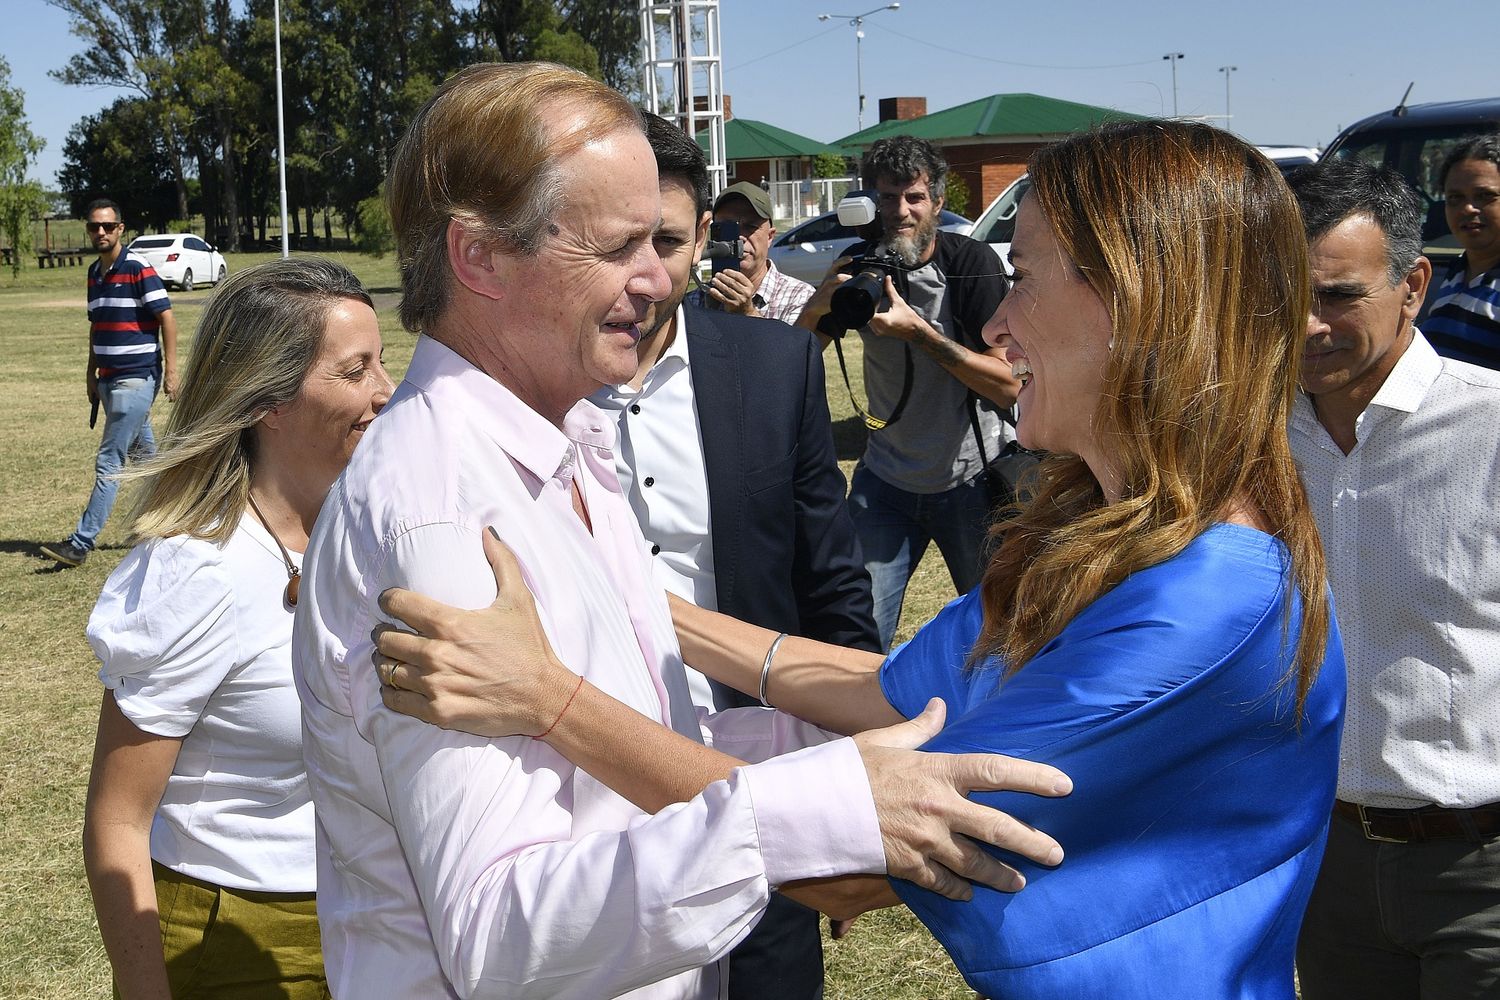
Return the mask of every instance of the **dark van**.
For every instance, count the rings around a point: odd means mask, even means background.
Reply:
[[[1423,234],[1431,255],[1455,256],[1461,251],[1448,230],[1444,212],[1444,193],[1438,185],[1438,172],[1449,150],[1463,139],[1479,133],[1500,132],[1500,97],[1403,106],[1365,118],[1344,130],[1329,146],[1323,156],[1351,157],[1364,162],[1392,167],[1405,176],[1428,204]]]

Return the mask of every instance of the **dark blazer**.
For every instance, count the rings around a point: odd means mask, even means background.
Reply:
[[[811,333],[782,323],[684,306],[685,328],[705,462],[718,607],[721,612],[766,628],[873,651],[880,649],[870,585],[846,503],[846,481],[836,463],[821,354]],[[775,893],[755,930],[730,955],[729,1000],[816,1000],[823,995],[823,963],[817,913]],[[754,705],[758,699],[713,683],[719,704]]]
[[[834,449],[821,354],[811,333],[777,322],[688,307],[684,309],[694,391],[704,450],[718,606],[722,613],[775,630],[874,651],[879,649],[870,585],[846,503],[846,486]]]

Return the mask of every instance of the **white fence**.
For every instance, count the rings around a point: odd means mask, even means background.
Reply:
[[[776,224],[782,231],[803,221],[834,210],[845,193],[858,187],[857,177],[795,180],[774,182],[769,186]]]

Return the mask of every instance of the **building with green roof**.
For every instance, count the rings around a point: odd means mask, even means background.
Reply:
[[[1036,148],[1101,123],[1140,120],[1144,117],[1104,107],[1026,93],[996,94],[927,115],[925,98],[882,98],[879,103],[881,120],[877,124],[835,141],[834,145],[853,158],[862,155],[877,139],[898,134],[911,134],[931,141],[941,149],[953,173],[963,178],[972,196],[965,212],[974,218],[1015,179],[1025,172],[1025,163]]]
[[[811,209],[818,206],[791,203],[816,196],[802,193],[800,182],[814,177],[813,160],[823,154],[846,156],[841,148],[760,121],[731,117],[725,124],[725,156],[728,181],[765,182],[770,188],[779,218],[798,218],[813,213]],[[705,130],[696,137],[707,154],[708,138]]]

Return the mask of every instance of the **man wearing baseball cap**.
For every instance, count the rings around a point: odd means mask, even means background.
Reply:
[[[772,204],[769,194],[756,184],[742,181],[727,187],[713,204],[713,218],[716,223],[733,222],[739,225],[744,247],[738,268],[719,271],[697,296],[697,304],[730,312],[794,323],[814,289],[812,285],[782,273],[769,258],[769,248],[776,233],[772,220]]]

